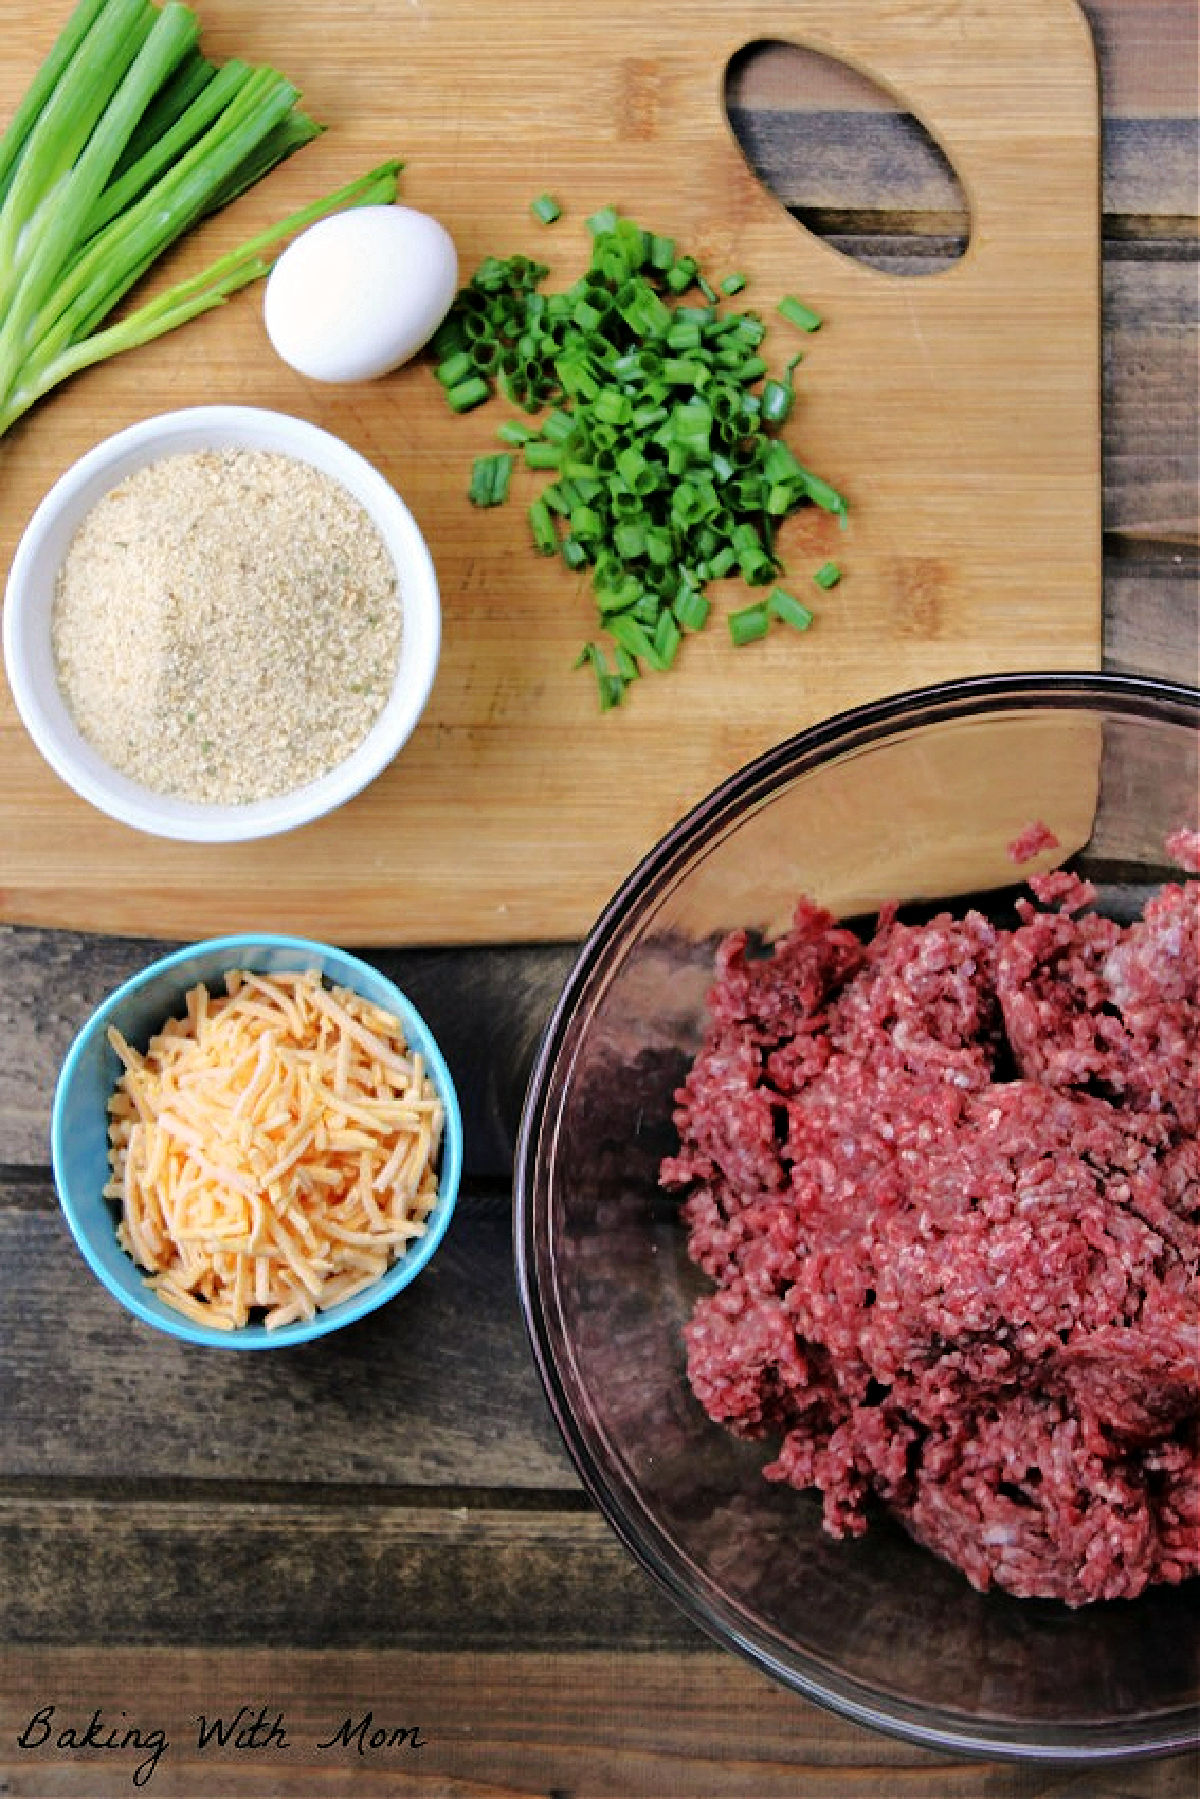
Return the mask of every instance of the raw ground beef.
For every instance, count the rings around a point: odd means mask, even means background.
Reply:
[[[708,1415],[743,1436],[775,1439],[767,1478],[822,1490],[826,1527],[837,1536],[864,1532],[871,1500],[887,1505],[918,1540],[959,1566],[974,1585],[1081,1604],[1200,1573],[1200,1057],[1199,886],[1167,884],[1126,927],[1091,910],[1093,890],[1070,874],[1034,876],[1014,929],[998,929],[977,912],[909,926],[885,909],[869,943],[805,900],[787,936],[766,955],[752,955],[744,932],[729,936],[719,952],[706,1042],[677,1095],[680,1151],[662,1165],[663,1185],[681,1194],[691,1256],[714,1282],[687,1325],[689,1379]],[[1176,834],[1176,860],[1195,868],[1194,834]]]

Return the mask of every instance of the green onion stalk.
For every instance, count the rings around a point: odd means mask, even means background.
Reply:
[[[167,333],[266,274],[282,241],[332,211],[394,200],[401,163],[392,159],[294,213],[156,297],[108,322],[116,307],[168,249],[203,218],[223,208],[323,129],[298,107],[299,93],[281,72],[233,59],[218,67],[202,55],[198,17],[182,0],[80,0],[0,138],[0,435],[55,386],[80,370]]]

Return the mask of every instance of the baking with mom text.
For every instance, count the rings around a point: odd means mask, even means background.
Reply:
[[[130,1719],[126,1711],[112,1712],[97,1706],[86,1720],[66,1717],[57,1705],[49,1702],[32,1712],[15,1740],[19,1750],[47,1750],[64,1755],[87,1751],[126,1755],[133,1763],[129,1775],[134,1788],[147,1788],[172,1742],[162,1726],[147,1727]],[[200,1714],[193,1718],[196,1750],[201,1753],[220,1751],[241,1754],[285,1751],[299,1745],[299,1738],[292,1738],[283,1712],[243,1703],[229,1716]],[[372,1709],[348,1714],[330,1729],[311,1739],[311,1747],[324,1752],[348,1752],[363,1757],[389,1750],[418,1751],[428,1743],[417,1726],[395,1726],[376,1722]]]

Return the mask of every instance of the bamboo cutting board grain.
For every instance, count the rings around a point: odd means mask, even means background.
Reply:
[[[559,0],[417,0],[384,8],[362,0],[198,0],[208,51],[274,62],[291,74],[328,133],[173,255],[176,276],[389,154],[405,158],[401,198],[438,215],[456,238],[464,277],[488,254],[530,253],[552,264],[547,288],[565,285],[587,262],[586,215],[609,202],[696,252],[713,278],[744,269],[752,283],[736,303],[762,311],[773,369],[804,348],[789,442],[850,497],[850,530],[813,511],[790,522],[781,541],[791,588],[814,598],[815,627],[734,652],[719,614],[746,590],[717,592],[717,614],[668,675],[640,681],[619,710],[600,715],[589,676],[570,666],[593,621],[585,583],[530,551],[523,513],[536,479],[518,478],[509,507],[479,513],[465,500],[472,456],[494,447],[504,403],[456,419],[423,364],[366,387],[322,388],[291,374],[270,352],[255,288],[170,337],[75,379],[0,442],[0,551],[6,565],[36,501],[68,463],[106,433],[162,409],[203,402],[246,402],[296,412],[342,435],[377,464],[407,499],[432,546],[444,602],[443,662],[426,719],[389,772],[331,820],[255,846],[184,846],[139,835],[92,812],[44,767],[0,694],[0,918],[78,928],[185,937],[244,927],[295,930],[357,944],[559,939],[579,936],[634,861],[710,786],[767,746],[826,715],[881,694],[972,672],[1096,666],[1100,647],[1098,108],[1092,43],[1074,0],[707,0],[563,7]],[[917,280],[866,269],[804,232],[750,173],[722,110],[725,69],[738,49],[780,38],[840,57],[895,92],[945,148],[971,204],[971,247],[953,268]],[[0,76],[0,113],[7,117],[59,24],[42,5],[10,0]],[[773,311],[783,293],[800,293],[826,320],[804,343]],[[549,229],[531,220],[529,202],[546,189],[560,197],[565,217]],[[821,596],[808,576],[829,555],[844,567],[841,586]]]

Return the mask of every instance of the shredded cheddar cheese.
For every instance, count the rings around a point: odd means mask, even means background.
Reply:
[[[108,1036],[125,1069],[109,1102],[110,1178],[104,1194],[120,1206],[118,1238],[161,1298],[194,1320],[233,1331],[257,1316],[270,1328],[313,1315],[373,1284],[424,1230],[435,1201],[444,1109],[420,1056],[409,1051],[399,1020],[347,989],[327,987],[317,971],[266,976],[235,969],[226,976],[224,996],[199,985],[187,995],[185,1016],[169,1021],[141,1055],[114,1029]]]

